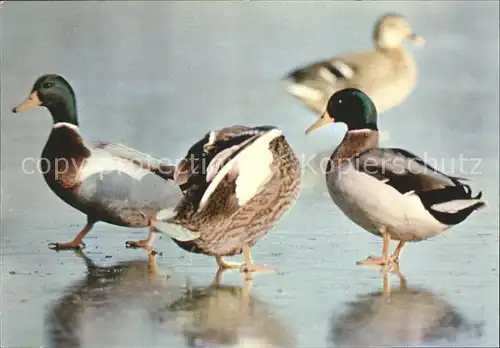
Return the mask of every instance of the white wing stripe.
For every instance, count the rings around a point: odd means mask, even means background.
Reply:
[[[318,72],[319,72],[319,74],[323,79],[329,83],[333,84],[336,82],[337,78],[332,72],[325,67],[321,67]]]
[[[338,60],[335,60],[331,65],[335,67],[346,79],[352,79],[354,75],[354,71],[349,65],[342,61]]]
[[[240,152],[237,156],[229,161],[217,174],[205,192],[200,202],[199,210],[203,208],[211,195],[226,175],[231,171],[238,171],[238,176],[236,183],[236,197],[240,206],[244,204],[255,195],[268,180],[271,174],[270,164],[273,162],[273,155],[269,150],[269,143],[283,133],[278,129],[273,129],[260,137],[251,144]]]
[[[215,131],[211,131],[209,135],[209,139],[207,144],[209,145],[213,145],[214,144],[216,139],[216,135]]]
[[[321,100],[324,96],[322,92],[308,86],[301,84],[291,84],[285,88],[291,94],[295,96],[304,98],[312,100]]]
[[[239,149],[243,147],[251,141],[255,139],[255,136],[254,136],[237,145],[235,145],[222,151],[215,156],[210,163],[207,169],[206,180],[208,183],[214,178],[220,169],[225,160],[231,156],[235,152]]]
[[[137,180],[141,180],[146,175],[151,173],[150,171],[142,169],[129,161],[117,158],[111,156],[92,154],[83,164],[79,172],[78,180],[83,181],[89,177],[96,174],[102,175],[114,171],[122,172]]]

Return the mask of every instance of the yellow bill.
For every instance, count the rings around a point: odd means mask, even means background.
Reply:
[[[28,98],[18,105],[13,108],[12,111],[14,113],[19,113],[24,111],[41,105],[41,102],[38,96],[38,92],[34,90],[28,97]]]
[[[417,46],[423,46],[425,43],[425,39],[421,36],[419,36],[415,34],[411,34],[408,38],[409,41],[413,44]]]
[[[328,111],[325,111],[321,117],[305,131],[305,134],[308,134],[314,130],[324,126],[328,124],[336,122],[335,121],[335,119],[329,115]]]

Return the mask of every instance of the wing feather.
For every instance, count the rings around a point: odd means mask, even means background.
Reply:
[[[269,143],[275,138],[281,135],[281,130],[274,128],[254,140],[250,144],[250,139],[240,145],[237,152],[217,173],[204,193],[200,202],[199,209],[203,208],[212,194],[227,175],[229,175],[236,179],[235,195],[239,206],[243,205],[262,189],[263,185],[269,181],[273,174],[272,165],[274,158],[273,154],[269,151]]]
[[[253,141],[263,134],[276,128],[271,126],[250,127],[238,125],[233,125],[209,132],[189,149],[186,155],[178,164],[175,170],[174,177],[175,182],[179,185],[184,185],[185,189],[195,185],[199,188],[206,189],[219,170],[232,158],[236,156],[239,152]],[[207,178],[207,173],[211,174]]]
[[[151,156],[121,144],[106,142],[95,142],[92,144],[92,148],[104,151],[112,157],[120,158],[134,164],[139,167],[150,171],[166,180],[173,180],[175,170],[175,166],[163,163],[162,161]]]
[[[354,167],[358,170],[374,177],[393,187],[401,193],[406,194],[412,191],[419,192],[442,188],[449,186],[456,186],[457,178],[450,176],[439,171],[426,163],[419,157],[405,150],[394,148],[382,149],[384,148],[376,148],[364,152],[353,159]]]
[[[460,181],[464,179],[445,174],[432,167],[419,157],[405,150],[394,148],[388,149],[376,148],[364,152],[353,158],[353,165],[359,171],[376,178],[383,183],[392,187],[405,196],[417,195],[425,209],[437,220],[446,225],[453,225],[462,221],[475,210],[485,206],[485,202],[481,200],[481,191],[477,196],[472,196],[472,189]]]

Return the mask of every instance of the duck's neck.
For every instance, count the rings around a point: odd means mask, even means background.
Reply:
[[[407,64],[407,61],[412,59],[412,55],[403,48],[405,47],[401,46],[389,47],[381,45],[376,44],[376,51],[383,55],[388,57],[396,61],[401,61],[403,65]]]
[[[403,51],[404,49],[403,45],[388,45],[383,42],[377,41],[375,41],[375,47],[377,51],[385,52],[396,51]]]
[[[379,143],[379,134],[378,130],[366,129],[362,129],[358,130],[349,130],[344,137],[341,143],[333,153],[331,159],[334,164],[350,158],[357,155],[362,152],[370,149],[378,147]]]
[[[48,105],[47,106],[52,116],[54,124],[63,123],[68,123],[77,126],[79,125],[77,116],[76,103],[74,99],[69,100],[67,99]]]

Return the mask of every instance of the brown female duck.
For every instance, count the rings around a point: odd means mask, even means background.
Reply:
[[[265,266],[253,264],[250,254],[250,248],[273,227],[299,196],[301,170],[299,162],[280,130],[274,127],[263,126],[259,127],[233,126],[209,132],[202,139],[192,146],[185,157],[177,166],[174,176],[177,184],[186,187],[185,196],[174,210],[161,210],[151,222],[154,227],[172,237],[179,246],[187,251],[215,256],[218,264],[222,268],[238,268],[242,271],[248,272],[272,269]],[[245,257],[242,265],[225,262],[221,257],[235,255],[242,253]]]

